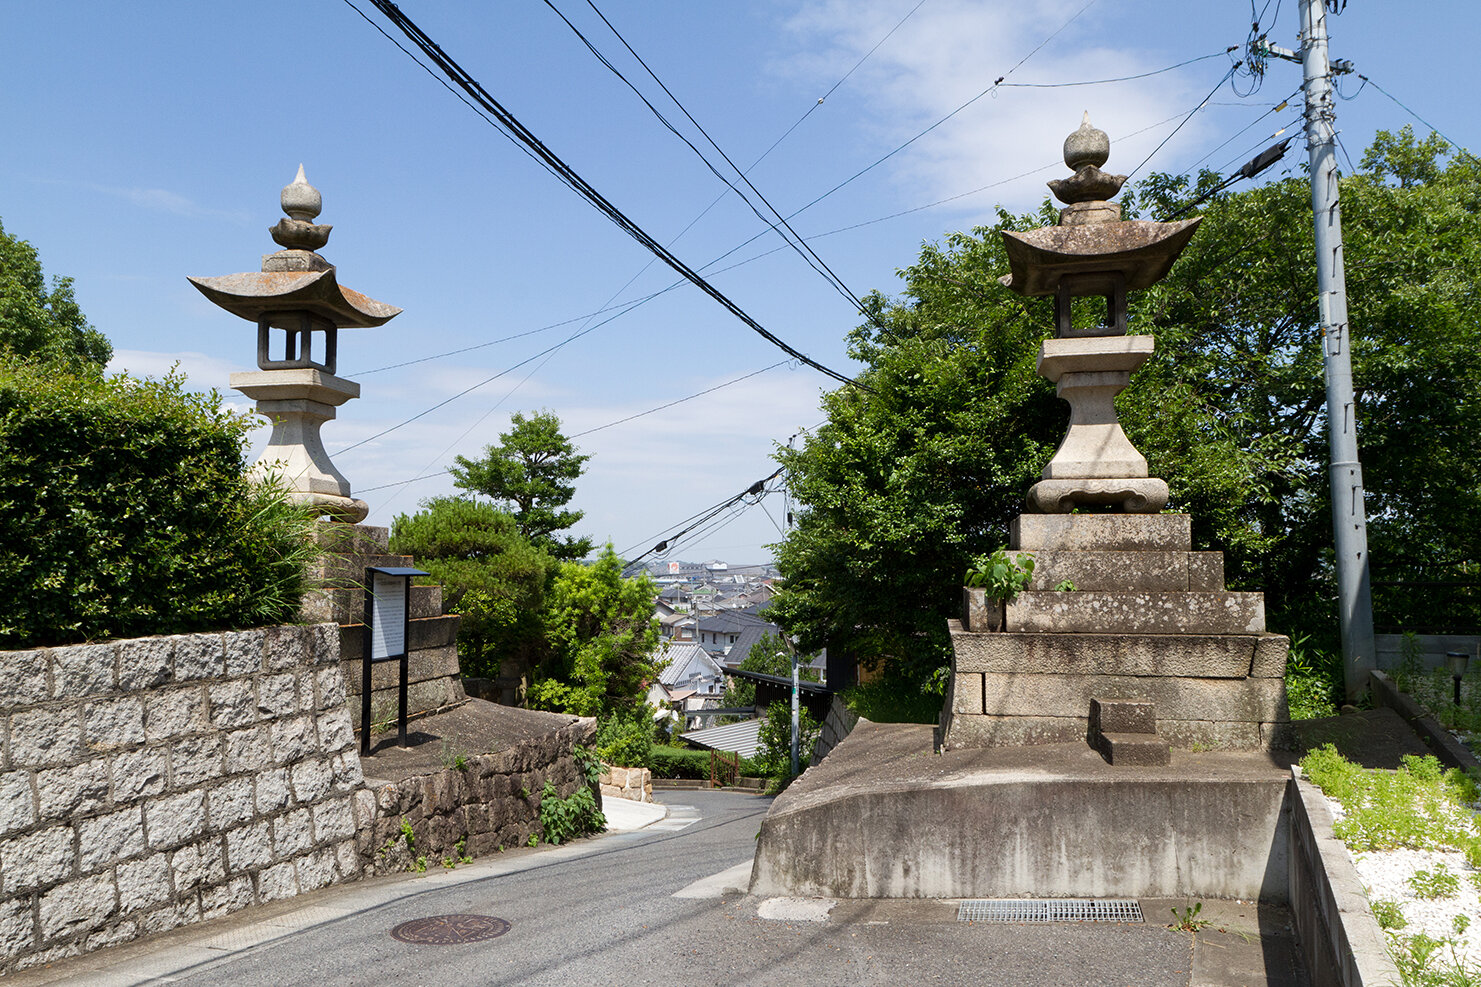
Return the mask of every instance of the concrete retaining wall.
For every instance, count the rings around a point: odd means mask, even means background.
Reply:
[[[437,866],[444,857],[479,856],[527,843],[532,835],[541,835],[539,804],[546,781],[554,785],[561,798],[568,797],[587,783],[574,758],[573,747],[590,743],[596,732],[596,719],[585,717],[555,731],[523,741],[497,753],[467,757],[463,769],[449,768],[392,782],[372,782],[355,796],[358,851],[367,872],[384,873],[402,871],[418,866],[417,857],[425,857],[424,865]],[[412,828],[412,840],[408,844],[402,826],[403,821]]]
[[[1388,953],[1384,935],[1373,915],[1359,878],[1342,843],[1333,835],[1330,811],[1322,793],[1294,769],[1289,791],[1291,839],[1288,866],[1290,908],[1305,966],[1314,987],[1369,987],[1401,983],[1400,974]]]
[[[0,653],[0,713],[6,737],[0,764],[0,971],[36,965],[361,876],[352,802],[364,785],[345,703],[345,683],[337,660],[339,627],[323,624],[236,632],[136,639],[103,644]]]

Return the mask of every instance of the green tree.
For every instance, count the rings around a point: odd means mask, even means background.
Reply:
[[[656,589],[646,572],[634,579],[622,578],[622,564],[609,543],[594,563],[562,562],[548,595],[544,617],[549,653],[529,691],[529,705],[586,716],[631,712],[641,705],[648,684],[662,667],[655,654],[659,639],[658,624],[653,612]]]
[[[584,558],[592,549],[591,538],[555,537],[580,521],[584,512],[561,509],[574,497],[574,481],[578,479],[589,456],[578,453],[572,443],[561,432],[559,418],[552,413],[542,412],[527,416],[516,412],[511,418],[511,430],[501,434],[499,444],[486,447],[484,458],[476,461],[458,455],[451,472],[459,488],[479,493],[510,509],[521,535],[533,543],[546,546],[558,559]]]
[[[785,639],[778,635],[768,633],[761,636],[738,666],[742,670],[791,678],[792,651]],[[737,677],[727,677],[723,705],[727,707],[749,707],[755,705],[756,683]],[[813,669],[805,666],[813,656],[804,656],[799,659],[805,664],[798,675],[802,681],[819,682],[819,674]]]
[[[86,369],[101,370],[111,357],[112,348],[107,339],[87,322],[74,298],[72,278],[53,278],[49,289],[36,251],[30,244],[9,234],[0,225],[0,347],[35,361],[62,365],[75,372]]]
[[[944,620],[956,614],[966,557],[1007,542],[1009,523],[1064,432],[1068,408],[1033,370],[1038,342],[1053,331],[1048,299],[1020,299],[996,283],[1007,267],[999,233],[1054,221],[1047,203],[1038,215],[999,215],[999,222],[924,248],[918,262],[905,270],[902,297],[869,296],[871,323],[852,332],[849,343],[870,392],[845,387],[824,397],[828,420],[799,450],[778,450],[799,508],[796,527],[776,551],[784,583],[770,613],[805,649],[836,648],[917,688],[950,654]],[[1223,550],[1230,587],[1264,591],[1271,628],[1329,642],[1335,634],[1322,353],[1318,330],[1309,192],[1304,177],[1290,177],[1211,200],[1193,242],[1165,282],[1132,297],[1132,331],[1155,333],[1158,351],[1117,402],[1126,430],[1173,492],[1172,507],[1192,514],[1196,547]],[[1481,557],[1481,317],[1472,277],[1481,255],[1481,168],[1469,155],[1442,165],[1437,146],[1381,133],[1359,174],[1343,179],[1342,192],[1359,421],[1375,572],[1390,578]],[[1129,215],[1161,216],[1218,179],[1207,173],[1194,180],[1154,176],[1125,197]],[[1413,616],[1440,597],[1379,592],[1379,614]]]
[[[418,514],[398,516],[393,523],[391,550],[410,555],[431,574],[431,581],[443,586],[446,610],[462,615],[458,640],[460,665],[464,674],[484,678],[531,669],[544,660],[546,651],[543,615],[547,591],[558,564],[543,548],[534,546],[522,537],[513,518],[489,504],[462,497],[440,497],[425,502]]]

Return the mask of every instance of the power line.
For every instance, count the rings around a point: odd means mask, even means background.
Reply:
[[[588,429],[570,436],[568,438],[575,439],[649,415],[695,399],[744,381],[751,378],[770,371],[782,366],[786,365],[789,361],[784,360],[751,372],[741,376],[703,390],[669,402],[651,409],[635,414]],[[407,480],[398,481],[373,487],[363,488],[362,492],[367,492],[401,486],[411,483],[448,474],[450,470],[446,469],[434,472],[422,474]],[[362,444],[387,433],[383,432],[368,439],[362,440]],[[544,352],[550,352],[564,344],[558,344],[558,347],[554,347]],[[541,355],[537,353],[536,357],[529,358],[532,360]],[[447,452],[445,451],[436,458],[439,458]],[[352,446],[345,448],[355,448]],[[531,361],[524,361],[527,363]],[[482,385],[475,385],[475,387]],[[341,452],[345,450],[338,450]]]
[[[1203,100],[1189,112],[1182,122],[1147,155],[1139,165],[1128,174],[1127,179],[1135,175],[1169,140],[1179,132],[1182,128],[1212,97],[1225,82],[1231,78],[1242,62],[1235,62]]]
[[[543,162],[561,181],[605,215],[611,222],[725,308],[751,329],[788,354],[839,382],[859,386],[852,378],[826,367],[799,351],[767,329],[656,240],[603,196],[488,93],[481,85],[389,0],[371,0],[375,7],[461,89]],[[353,0],[343,1],[354,9]]]
[[[1369,77],[1360,73],[1357,76],[1367,84],[1372,84],[1377,90],[1403,109],[1456,149],[1460,153],[1472,158],[1473,161],[1479,160],[1468,151],[1418,114],[1417,112],[1394,96]]]
[[[641,56],[633,48],[594,2],[587,0],[588,5],[639,64],[747,187],[777,219],[772,221],[684,135],[648,99],[554,4],[553,0],[543,1],[558,16],[596,58],[630,89],[662,124],[700,158],[710,172],[736,194],[767,227],[782,237],[792,249],[836,290],[862,313],[864,305],[831,268],[796,233],[760,190],[750,181],[744,170],[738,167]]]
[[[1236,45],[1227,48],[1223,51],[1200,56],[1162,68],[1137,74],[1094,80],[1058,83],[998,83],[996,88],[1062,88],[1098,85],[1141,79],[1161,74],[1205,60],[1226,55],[1240,47]]]
[[[782,366],[789,362],[784,360],[701,391],[642,412],[577,433],[568,438],[575,439],[649,415],[656,413],[738,383]]]

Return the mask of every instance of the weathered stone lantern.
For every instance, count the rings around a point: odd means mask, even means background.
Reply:
[[[336,407],[360,394],[358,383],[336,376],[338,329],[379,327],[402,311],[337,284],[336,268],[316,252],[327,243],[332,226],[312,223],[322,208],[320,192],[307,183],[301,164],[295,180],[282,190],[281,205],[286,215],[269,232],[283,249],[263,257],[261,272],[188,279],[210,300],[227,311],[257,325],[257,371],[232,373],[230,386],[256,401],[256,411],[274,422],[269,442],[253,469],[260,474],[278,470],[298,500],[323,507],[323,513],[335,520],[358,524],[369,513],[366,503],[352,497],[350,483],[333,465],[319,438],[322,424],[336,417]]]
[[[1131,513],[1157,513],[1168,503],[1167,483],[1149,476],[1146,460],[1129,441],[1117,418],[1113,400],[1155,349],[1152,335],[1127,336],[1126,291],[1148,288],[1165,277],[1201,219],[1165,223],[1121,220],[1120,205],[1106,201],[1118,193],[1126,178],[1099,170],[1109,157],[1109,137],[1090,124],[1087,112],[1081,125],[1064,143],[1064,161],[1076,174],[1048,184],[1065,206],[1058,226],[1003,234],[1012,273],[1001,280],[1009,289],[1026,296],[1054,296],[1055,336],[1042,342],[1037,363],[1039,373],[1057,385],[1057,393],[1072,406],[1068,433],[1026,499],[1030,510],[1046,513],[1066,513],[1081,505],[1100,505]],[[1073,299],[1102,295],[1106,301],[1106,319],[1098,325],[1077,328],[1072,321]]]

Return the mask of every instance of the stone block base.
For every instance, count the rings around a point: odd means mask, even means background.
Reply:
[[[1266,755],[1172,753],[1169,765],[1126,770],[1108,764],[1084,743],[1008,750],[968,750],[928,758],[930,727],[860,722],[852,734],[776,799],[760,830],[750,888],[751,894],[861,898],[1129,897],[1285,899],[1287,773]]]

